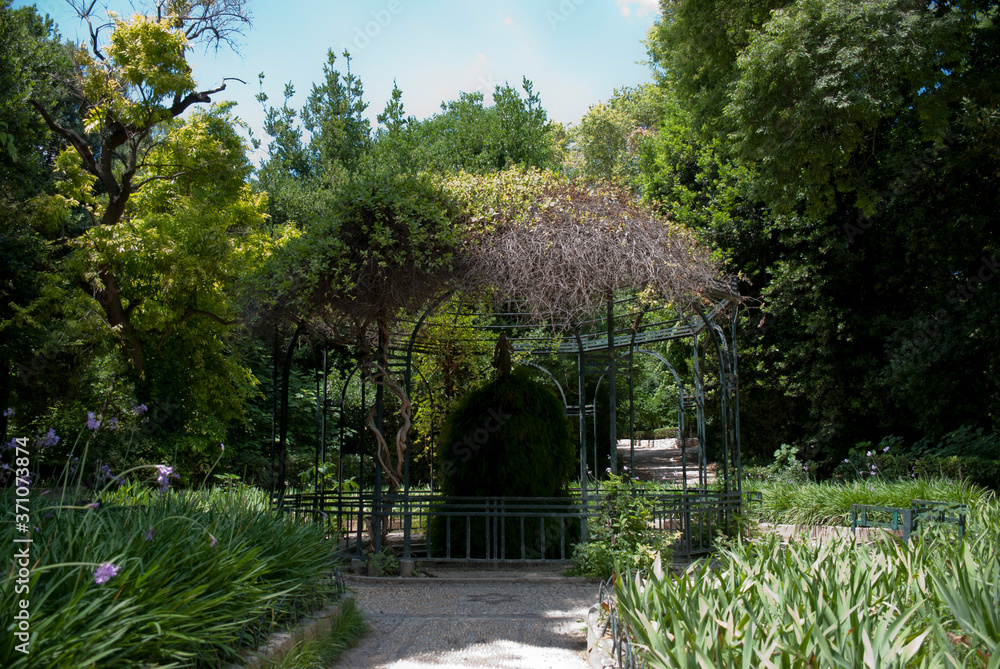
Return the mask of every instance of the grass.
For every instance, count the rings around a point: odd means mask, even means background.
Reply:
[[[358,641],[368,630],[368,626],[352,598],[344,602],[341,612],[336,621],[324,635],[315,638],[299,641],[282,660],[264,665],[269,669],[324,669],[340,659],[341,655],[348,649],[356,645]]]
[[[972,508],[983,504],[993,496],[989,491],[975,486],[946,479],[888,481],[876,479],[845,483],[830,483],[744,482],[744,491],[760,491],[764,495],[760,511],[762,521],[779,524],[824,525],[850,525],[851,504],[859,504],[888,507],[909,508],[913,499],[918,499],[962,503]]]

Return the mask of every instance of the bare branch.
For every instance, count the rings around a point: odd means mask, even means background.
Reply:
[[[178,12],[178,7],[167,0],[155,0],[157,17],[172,19],[175,26],[182,30],[189,41],[204,41],[207,48],[211,47],[217,50],[223,43],[236,51],[238,38],[244,36],[244,31],[252,26],[252,17],[246,0],[195,0],[180,7],[182,11]]]

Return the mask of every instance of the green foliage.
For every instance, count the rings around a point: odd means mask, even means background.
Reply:
[[[77,667],[146,665],[187,667],[233,661],[240,646],[288,621],[293,600],[306,608],[319,606],[333,594],[328,578],[331,567],[329,549],[318,526],[294,524],[268,512],[264,494],[237,489],[226,493],[113,495],[98,509],[88,509],[53,495],[32,497],[34,523],[30,587],[32,644],[30,656],[14,651],[15,637],[7,634],[0,651],[4,667],[72,666]],[[16,611],[15,579],[7,575],[0,584],[0,600],[5,611]],[[107,583],[95,583],[95,568],[110,561],[119,569]],[[2,538],[9,543],[14,539],[14,525],[7,525]],[[3,502],[13,507],[10,489]]]
[[[751,481],[791,483],[800,483],[808,480],[808,467],[797,459],[798,448],[787,444],[783,444],[774,454],[774,460],[769,466],[747,467],[744,471],[744,480]]]
[[[335,622],[332,627],[317,638],[311,638],[298,643],[279,661],[266,665],[267,669],[323,669],[335,663],[346,650],[354,646],[362,636],[368,632],[369,628],[356,604],[354,599],[347,599],[343,603]]]
[[[615,95],[605,103],[592,105],[572,133],[575,144],[575,153],[569,165],[587,178],[626,183],[636,182],[639,170],[639,146],[658,125],[662,113],[663,103],[658,89],[650,84],[634,88],[624,88],[615,91]]]
[[[960,503],[973,508],[989,499],[991,493],[980,487],[945,479],[908,479],[891,481],[877,478],[843,483],[792,483],[782,482],[760,483],[747,480],[743,489],[762,492],[763,500],[760,510],[762,521],[778,524],[811,525],[825,524],[846,526],[850,524],[851,505],[856,504],[897,508],[909,508],[913,499]]]
[[[393,553],[389,547],[383,547],[380,551],[369,555],[367,564],[371,575],[378,576],[398,576],[400,572],[400,564],[399,560]]]
[[[440,113],[422,122],[410,123],[416,164],[431,171],[446,172],[463,170],[473,172],[493,172],[505,170],[515,165],[541,168],[553,165],[552,146],[547,136],[551,127],[547,120],[547,115],[531,82],[525,77],[522,82],[524,97],[513,87],[508,84],[496,87],[493,93],[493,107],[485,107],[483,92],[463,93],[458,100],[442,104]]]
[[[955,457],[1000,460],[1000,434],[994,433],[986,434],[982,428],[975,428],[969,425],[964,425],[958,429],[946,434],[935,444],[930,439],[924,439],[912,445],[910,452],[915,455],[934,455],[940,457]]]
[[[995,368],[998,294],[995,287],[998,127],[996,7],[991,3],[941,4],[884,0],[850,3],[819,0],[732,2],[725,0],[678,0],[663,3],[663,16],[651,33],[649,45],[665,107],[656,135],[642,144],[639,184],[643,194],[702,235],[743,279],[742,294],[760,301],[737,326],[741,358],[741,425],[746,453],[762,458],[783,443],[797,444],[806,459],[843,459],[850,446],[874,434],[935,441],[963,425],[992,431],[998,397],[981,371]]]
[[[563,495],[576,470],[576,456],[571,427],[560,401],[551,390],[518,370],[509,376],[497,379],[470,393],[457,404],[445,423],[437,456],[437,468],[440,473],[439,488],[445,495],[487,497],[555,497]]]
[[[300,317],[310,313],[317,315],[324,309],[341,309],[360,319],[391,317],[398,309],[419,304],[441,288],[441,279],[452,269],[452,259],[458,240],[454,224],[457,212],[453,198],[427,175],[393,174],[380,171],[358,175],[347,182],[333,195],[329,212],[273,255],[258,281],[259,298],[280,312]]]
[[[1000,512],[995,501],[978,506],[974,522],[980,533],[965,541],[939,542],[928,535],[905,544],[893,541],[858,546],[852,541],[798,542],[782,547],[776,535],[765,535],[751,543],[740,542],[690,566],[682,575],[665,574],[658,563],[650,573],[619,579],[616,586],[618,608],[650,667],[750,666],[897,667],[995,667],[998,657],[996,593],[1000,587]]]
[[[598,517],[588,522],[588,542],[575,545],[570,574],[605,579],[616,573],[630,573],[651,568],[655,562],[663,561],[670,562],[673,554],[671,544],[676,536],[650,526],[652,506],[640,493],[638,484],[626,478],[613,475],[600,485],[601,500]]]

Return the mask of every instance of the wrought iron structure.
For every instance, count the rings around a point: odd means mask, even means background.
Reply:
[[[641,303],[636,297],[607,301],[604,315],[572,323],[552,323],[543,335],[523,336],[529,313],[479,314],[493,321],[487,326],[453,326],[459,334],[465,328],[494,333],[510,332],[514,350],[557,389],[568,416],[577,422],[579,435],[579,486],[569,505],[556,509],[546,507],[547,500],[534,500],[537,508],[529,509],[510,500],[451,500],[435,495],[432,470],[431,493],[413,494],[411,478],[412,448],[407,448],[401,493],[387,497],[383,490],[380,468],[375,458],[368,458],[376,480],[372,489],[346,494],[341,479],[336,491],[324,491],[318,465],[327,460],[328,414],[336,410],[340,445],[344,443],[345,418],[344,405],[347,387],[358,368],[353,369],[339,392],[339,400],[330,400],[324,348],[317,387],[317,436],[315,493],[287,495],[280,486],[271,490],[277,505],[293,513],[336,518],[336,531],[355,538],[352,550],[360,551],[365,522],[376,551],[380,549],[384,525],[402,533],[404,558],[414,557],[414,537],[425,536],[429,518],[438,517],[463,525],[470,534],[474,526],[491,532],[494,544],[511,522],[523,524],[527,517],[560,523],[563,528],[554,539],[565,543],[567,522],[576,525],[575,541],[586,537],[587,519],[595,513],[596,488],[587,470],[591,450],[597,472],[597,406],[598,390],[606,378],[610,416],[608,420],[609,470],[617,475],[622,469],[618,457],[617,413],[628,406],[631,465],[635,454],[633,379],[635,360],[640,356],[656,357],[678,386],[677,423],[683,473],[678,491],[655,500],[660,527],[682,533],[678,553],[692,553],[707,550],[701,534],[725,528],[742,506],[737,359],[735,332],[739,297],[731,290],[715,289],[685,317]],[[426,382],[414,364],[414,353],[432,353],[439,344],[424,326],[447,296],[442,296],[414,320],[399,320],[397,330],[379,342],[392,374],[401,380],[408,398],[415,398],[416,381]],[[707,440],[705,361],[713,356],[719,364],[713,387],[719,408],[716,483],[710,486],[705,452]],[[683,339],[691,342],[691,376],[685,380],[663,355],[649,349],[654,343]],[[575,359],[577,386],[575,396],[541,363],[551,355]],[[520,560],[528,553],[511,556],[501,546],[478,557],[471,554],[471,539],[462,558],[446,554],[442,559]],[[687,449],[697,448],[697,484],[689,484]],[[380,385],[374,392],[375,423],[381,428],[384,402]],[[628,378],[628,398],[618,398],[616,378]],[[361,378],[362,404],[368,406],[367,380]],[[422,557],[435,557],[431,546],[426,546]],[[593,424],[593,443],[588,436],[588,417]],[[535,541],[522,532],[521,541]]]

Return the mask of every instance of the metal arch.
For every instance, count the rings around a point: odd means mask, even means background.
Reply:
[[[694,305],[695,310],[705,323],[719,355],[720,387],[720,412],[722,416],[723,440],[723,456],[722,460],[723,468],[724,490],[729,493],[731,484],[729,471],[730,459],[730,447],[732,447],[732,456],[736,463],[737,476],[736,491],[741,492],[739,446],[738,436],[734,440],[732,408],[734,396],[738,394],[737,381],[729,348],[725,339],[725,333],[698,305]],[[735,339],[732,347],[735,351]]]
[[[678,403],[678,439],[681,446],[682,461],[683,490],[687,492],[687,474],[686,441],[684,437],[684,429],[685,425],[684,416],[684,402],[685,392],[684,385],[679,374],[673,366],[665,357],[658,353],[650,350],[642,349],[636,349],[637,353],[650,355],[654,357],[664,364],[674,377],[677,385],[679,394]],[[699,472],[699,478],[703,473]],[[702,448],[701,443],[698,448]]]
[[[606,374],[602,373],[595,385],[593,405],[593,425],[594,443],[595,465],[594,474],[596,478],[599,469],[598,456],[597,429],[597,401],[600,382],[605,378]]]
[[[448,290],[437,298],[427,307],[414,326],[406,348],[406,353],[404,373],[404,387],[408,397],[409,397],[411,389],[412,364],[413,350],[418,333],[424,322],[438,306],[442,303],[449,297],[454,294],[454,290]]]
[[[525,362],[524,365],[541,371],[548,375],[556,386],[559,392],[563,402],[564,410],[568,408],[568,402],[564,391],[561,385],[553,374],[548,370],[537,363],[529,362]]]

